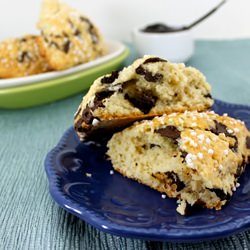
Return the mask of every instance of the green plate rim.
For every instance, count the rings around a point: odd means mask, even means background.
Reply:
[[[2,96],[1,95],[17,93],[36,90],[46,88],[50,89],[49,88],[56,85],[61,86],[66,84],[70,81],[74,80],[76,78],[82,78],[90,75],[95,73],[96,72],[120,63],[126,59],[129,54],[129,50],[126,46],[125,49],[120,55],[113,59],[107,62],[105,62],[92,68],[88,69],[84,71],[70,74],[71,75],[61,77],[54,79],[28,84],[23,86],[19,86],[15,87],[15,86],[8,88],[4,88],[0,89],[0,97]]]

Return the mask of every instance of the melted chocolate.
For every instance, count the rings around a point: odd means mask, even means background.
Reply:
[[[93,106],[92,111],[99,107],[104,107],[103,103],[103,99],[110,97],[113,93],[114,95],[114,91],[106,90],[104,91],[103,91],[96,93],[96,95],[94,101],[94,108]]]
[[[227,128],[227,126],[221,123],[216,121],[217,120],[214,120],[215,126],[212,130],[211,128],[211,132],[212,132],[217,135],[220,135],[218,134],[223,133],[227,136],[230,135],[228,136],[232,136],[228,133]]]
[[[209,189],[210,191],[215,193],[219,199],[220,198],[222,200],[229,200],[231,196],[229,194],[225,194],[223,190],[216,188],[212,188],[214,189]]]
[[[89,32],[91,36],[92,42],[94,44],[98,43],[98,36],[95,30],[94,26],[90,21],[90,20],[82,16],[81,15],[80,19],[82,22],[86,22],[88,25],[88,32]]]
[[[213,133],[217,135],[221,134],[219,133],[223,133],[226,135],[224,136],[230,137],[235,139],[235,142],[233,146],[230,146],[230,149],[235,152],[239,151],[238,150],[238,140],[236,136],[231,134],[227,131],[227,126],[222,123],[219,122],[215,120],[214,119],[215,127],[210,130]]]
[[[250,136],[247,136],[246,139],[246,145],[247,149],[250,149]]]
[[[212,99],[212,95],[209,93],[203,96],[206,98]]]
[[[181,133],[180,132],[175,126],[169,125],[171,126],[169,126],[162,128],[159,129],[155,131],[155,132],[160,134],[161,136],[169,138],[175,140],[179,138]]]
[[[142,67],[143,66],[138,66],[136,69],[136,73],[139,75],[143,75],[145,80],[149,82],[154,82],[161,81],[163,79],[163,75],[158,73],[157,73],[154,75],[150,72]]]
[[[149,58],[145,60],[143,64],[153,63],[160,62],[166,62],[168,61],[158,57],[152,57],[154,58]]]
[[[25,60],[29,60],[33,59],[30,57],[28,52],[27,51],[23,51],[18,57],[17,59],[19,63],[20,61],[21,63],[25,61]]]
[[[82,32],[78,29],[76,29],[74,33],[74,35],[80,37],[81,33]]]
[[[172,184],[175,184],[177,186],[176,191],[178,192],[184,188],[185,186],[184,182],[181,181],[178,176],[175,172],[171,171],[172,172],[165,172],[166,177],[171,180]]]
[[[205,207],[206,207],[206,206],[205,202],[201,201],[202,200],[198,200],[192,205],[191,205],[188,203],[186,203],[186,207],[184,213],[186,215],[191,215],[200,211]]]
[[[60,47],[56,42],[52,41],[49,43],[49,47],[55,47],[56,49],[60,49]]]
[[[106,84],[110,84],[114,82],[119,76],[119,71],[113,71],[110,76],[105,76],[101,79],[101,83]]]
[[[66,53],[68,53],[70,49],[70,44],[71,44],[70,40],[68,40],[64,43],[63,47],[63,51]]]
[[[92,109],[87,105],[85,109],[83,110],[82,115],[82,120],[87,124],[91,124],[94,118],[92,113]]]
[[[157,100],[157,97],[153,95],[152,91],[146,90],[141,91],[137,90],[136,92],[132,93],[126,93],[124,97],[135,107],[137,108],[145,114],[148,114],[152,108],[153,107],[154,107]]]
[[[92,124],[93,120],[95,117],[93,116],[93,112],[96,108],[100,107],[104,107],[103,103],[103,99],[110,97],[114,92],[115,91],[110,91],[106,90],[98,93],[97,92],[95,98],[93,103],[94,103],[93,107],[90,108],[87,104],[86,108],[82,111],[82,119],[85,123],[89,125]]]
[[[180,151],[181,153],[180,157],[181,156],[183,158],[182,163],[184,163],[185,159],[188,154],[188,153],[182,150]]]

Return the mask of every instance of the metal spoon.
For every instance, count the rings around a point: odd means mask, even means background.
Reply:
[[[141,31],[149,33],[162,33],[175,32],[184,30],[188,30],[192,28],[204,20],[212,14],[222,6],[226,1],[226,0],[221,1],[219,4],[207,13],[201,17],[197,20],[186,26],[175,28],[177,27],[172,27],[162,23],[158,23],[150,25],[141,30]]]
[[[226,1],[227,0],[223,0],[223,1],[219,3],[219,4],[206,14],[205,15],[201,17],[197,20],[187,26],[184,26],[183,29],[190,29],[192,28],[204,20],[212,14],[222,6]]]

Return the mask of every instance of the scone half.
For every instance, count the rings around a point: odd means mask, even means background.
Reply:
[[[246,165],[249,161],[250,153],[250,133],[242,122],[226,116],[220,116],[212,112],[201,112],[189,111],[191,112],[177,113],[157,117],[150,121],[143,121],[136,123],[122,131],[114,134],[108,143],[108,149],[107,153],[115,170],[126,176],[161,192],[166,194],[168,197],[177,198],[179,203],[177,210],[180,214],[184,215],[188,208],[197,206],[219,210],[226,204],[238,186],[237,180],[244,171]]]
[[[187,67],[183,64],[175,64],[154,56],[144,56],[143,58],[136,60],[133,64],[119,72],[115,71],[108,75],[98,78],[93,84],[80,105],[75,115],[75,128],[81,139],[83,139],[94,132],[101,129],[109,129],[123,127],[135,121],[153,117],[158,115],[167,114],[174,112],[182,112],[186,110],[192,110],[203,111],[208,109],[212,106],[213,102],[211,95],[211,88],[202,73],[196,69],[191,67]]]

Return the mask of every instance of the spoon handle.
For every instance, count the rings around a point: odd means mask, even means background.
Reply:
[[[197,20],[187,26],[184,27],[184,29],[190,29],[192,28],[201,22],[212,14],[222,6],[226,1],[227,0],[223,0],[223,1],[219,3],[219,4],[206,14]]]

